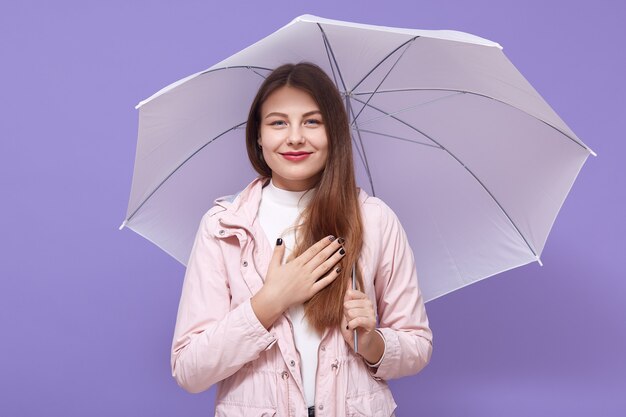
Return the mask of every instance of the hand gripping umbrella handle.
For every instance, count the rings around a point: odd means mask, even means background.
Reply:
[[[358,289],[356,287],[356,263],[354,263],[352,269],[352,289],[354,290]],[[358,340],[357,331],[355,328],[354,333],[354,349],[355,353],[358,353]]]

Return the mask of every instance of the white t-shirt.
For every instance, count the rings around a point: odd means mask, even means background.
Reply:
[[[277,238],[281,237],[285,246],[285,255],[283,261],[287,259],[295,247],[295,231],[293,227],[299,215],[310,201],[314,191],[305,191],[299,192],[289,191],[278,188],[271,182],[263,188],[259,211],[259,218],[260,224],[270,242],[271,247],[275,246]],[[293,326],[295,344],[300,356],[301,373],[307,406],[315,406],[315,386],[318,352],[321,337],[307,321],[304,316],[304,305],[298,305],[289,309],[288,313]]]

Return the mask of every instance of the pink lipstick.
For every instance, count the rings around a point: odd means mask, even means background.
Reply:
[[[292,161],[300,161],[305,159],[312,153],[306,152],[289,152],[287,153],[282,153],[281,155],[286,159]]]

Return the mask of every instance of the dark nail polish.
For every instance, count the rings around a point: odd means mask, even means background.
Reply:
[[[346,326],[346,330],[349,330],[349,326],[347,324]]]
[[[343,268],[339,267],[336,269],[336,273],[340,273],[342,269]]]
[[[329,236],[329,238],[328,238],[331,242],[335,240],[336,238],[333,236]]]
[[[283,244],[283,240],[282,238],[278,238],[276,242],[276,245],[279,246]]]
[[[342,255],[346,254],[345,253],[345,251],[342,247],[342,249],[340,249],[339,253]]]
[[[345,241],[345,239],[340,237],[337,241],[338,241],[339,244],[343,244]]]

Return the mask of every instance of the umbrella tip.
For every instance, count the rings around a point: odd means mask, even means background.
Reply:
[[[593,149],[588,148],[588,149],[592,156],[597,157],[597,153],[592,150]]]
[[[296,19],[304,19],[310,18],[314,18],[318,17],[311,14],[305,13],[306,14],[302,14],[296,17]]]
[[[302,14],[304,15],[300,15],[293,19],[291,23],[301,22],[302,21],[307,22],[316,21],[320,19],[316,16],[309,14]]]
[[[127,224],[127,220],[124,220],[122,224],[120,225],[118,230],[122,230],[126,225]]]
[[[539,257],[538,255],[536,258],[536,259],[540,266],[543,266],[543,264],[540,258]]]

